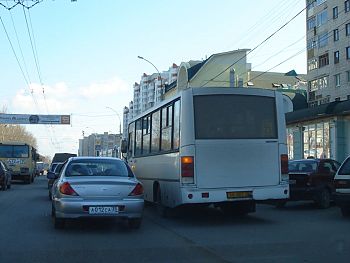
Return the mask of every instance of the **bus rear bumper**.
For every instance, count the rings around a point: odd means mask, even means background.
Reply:
[[[182,200],[184,204],[207,203],[217,203],[231,201],[237,201],[250,200],[259,201],[276,200],[289,199],[289,184],[282,184],[275,186],[268,186],[249,188],[231,188],[209,189],[187,188],[182,188]]]

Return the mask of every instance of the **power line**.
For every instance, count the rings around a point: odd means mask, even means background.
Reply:
[[[297,17],[304,11],[305,11],[307,7],[305,7],[295,15],[289,20],[280,27],[274,32],[266,38],[259,44],[251,50],[245,54],[239,59],[214,76],[214,77],[207,81],[199,87],[204,87],[204,86],[218,77],[228,70],[230,68],[236,64],[243,59],[247,57],[247,55],[251,53],[268,41],[270,39],[285,27],[292,21]]]

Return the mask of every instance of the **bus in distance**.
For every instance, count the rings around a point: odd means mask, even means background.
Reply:
[[[8,143],[0,143],[0,160],[4,161],[11,170],[12,180],[22,180],[28,184],[32,183],[36,175],[36,162],[39,157],[35,148],[25,143],[15,142],[10,142]]]
[[[254,212],[256,201],[288,199],[289,195],[288,172],[288,162],[286,138],[285,110],[290,100],[280,92],[271,90],[247,88],[190,88],[180,92],[171,99],[166,100],[131,120],[128,127],[128,140],[126,152],[127,160],[136,176],[144,184],[144,196],[146,201],[155,202],[160,213],[164,215],[169,208],[190,204],[213,204],[221,209],[226,213],[239,213],[243,214]]]

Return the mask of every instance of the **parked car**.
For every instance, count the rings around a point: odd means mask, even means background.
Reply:
[[[289,161],[290,200],[296,201],[303,200],[313,200],[317,204],[319,208],[328,208],[330,205],[334,191],[333,179],[341,163],[331,159],[303,159],[301,160],[293,160]],[[285,204],[281,203],[280,206]]]
[[[54,183],[57,179],[59,177],[59,173],[60,173],[65,163],[58,163],[55,166],[53,171],[49,171],[47,175],[48,181],[48,186],[49,194],[48,194],[50,201],[52,197],[52,187]]]
[[[8,168],[4,162],[0,161],[0,185],[2,190],[4,191],[11,188],[11,181],[12,177],[11,172]]]
[[[103,217],[114,217],[127,219],[130,228],[139,228],[141,224],[144,204],[143,193],[143,186],[135,177],[129,166],[123,161],[117,158],[105,157],[74,157],[69,159],[63,168],[58,179],[54,184],[52,191],[52,217],[55,228],[63,228],[67,219],[74,219],[88,217],[98,218]],[[53,174],[56,178],[59,175]]]
[[[336,205],[340,207],[342,215],[345,217],[350,217],[350,156],[345,159],[335,176],[334,180],[335,192],[335,199]]]

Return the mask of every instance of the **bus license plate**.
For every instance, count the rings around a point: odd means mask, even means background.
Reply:
[[[227,197],[228,199],[243,198],[251,198],[252,196],[252,192],[250,191],[241,191],[239,192],[227,192]]]
[[[119,212],[118,207],[114,206],[91,206],[93,207],[89,207],[89,214],[96,215],[108,215],[117,214]]]

